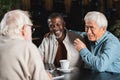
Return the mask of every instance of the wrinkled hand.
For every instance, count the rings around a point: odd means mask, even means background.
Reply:
[[[74,44],[76,49],[79,51],[84,48],[86,48],[86,46],[81,40],[77,38],[77,39],[74,40]]]

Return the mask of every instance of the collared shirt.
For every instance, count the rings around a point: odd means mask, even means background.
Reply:
[[[79,53],[74,46],[74,40],[77,38],[81,39],[82,40],[83,40],[81,36],[77,33],[77,34],[74,32],[70,30],[66,30],[66,35],[64,41],[63,39],[63,43],[67,51],[67,60],[71,61],[70,62],[70,67],[80,67],[82,62],[81,58],[79,54]],[[58,41],[56,39],[55,35],[51,33],[49,35],[44,37],[42,42],[40,46],[39,47],[39,51],[42,52],[41,55],[44,60],[45,63],[49,63],[53,64],[54,62],[58,47]]]
[[[62,38],[57,39],[58,43],[57,53],[56,54],[54,63],[56,67],[60,67],[60,62],[58,62],[62,59],[67,59],[67,51],[65,45],[63,43],[64,38],[65,40],[66,32],[60,37]]]
[[[80,52],[80,54],[83,60],[89,67],[90,68],[97,71],[101,72],[105,71],[109,72],[113,72],[120,73],[120,49],[119,51],[120,47],[120,43],[118,39],[111,33],[107,31],[106,31],[104,35],[97,41],[93,43],[94,42],[90,42],[87,38],[86,32],[85,35],[83,32],[83,36],[85,39],[86,44],[88,48],[83,48]]]

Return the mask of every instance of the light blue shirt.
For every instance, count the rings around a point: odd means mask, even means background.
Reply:
[[[82,59],[89,67],[90,68],[96,71],[102,72],[106,71],[109,72],[113,72],[120,73],[120,43],[118,39],[111,33],[107,31],[106,32],[98,41],[97,41],[93,43],[94,42],[90,42],[87,38],[87,35],[85,34],[83,34],[83,36],[85,39],[86,44],[88,48],[83,48],[80,52],[80,56],[81,54]]]

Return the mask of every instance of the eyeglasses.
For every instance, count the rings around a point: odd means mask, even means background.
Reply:
[[[32,33],[34,33],[36,29],[35,28],[33,25],[26,25],[29,26],[31,29]]]
[[[31,27],[32,33],[34,33],[36,29],[35,27]]]

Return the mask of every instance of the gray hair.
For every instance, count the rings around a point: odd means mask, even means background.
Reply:
[[[95,21],[98,26],[101,27],[107,27],[108,26],[108,22],[104,14],[100,12],[94,11],[90,11],[92,12],[88,12],[84,18],[85,21]]]
[[[13,10],[8,12],[7,12],[4,16],[0,24],[0,35],[4,36],[8,36],[8,35],[12,37],[18,37],[16,36],[20,37],[20,34],[22,29],[24,25],[32,25],[32,23],[29,17],[29,15],[27,11],[17,10]]]

